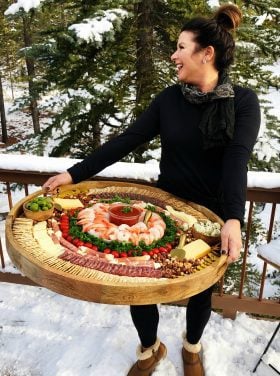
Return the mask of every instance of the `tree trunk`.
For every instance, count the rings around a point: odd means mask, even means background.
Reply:
[[[151,95],[153,92],[154,70],[153,53],[153,31],[152,18],[153,0],[143,0],[135,5],[137,21],[136,50],[136,111],[135,115],[138,116],[143,111],[143,107],[150,101]]]
[[[25,57],[28,76],[28,81],[30,101],[30,108],[32,117],[34,132],[36,134],[40,132],[39,114],[36,97],[36,91],[34,82],[35,72],[34,59],[27,56]],[[31,28],[32,16],[29,17],[25,14],[22,19],[23,19],[23,28],[24,44],[26,48],[32,46]]]
[[[2,142],[6,144],[8,139],[7,130],[7,126],[5,112],[4,98],[2,84],[2,77],[0,72],[0,110],[1,120],[2,138]]]
[[[135,12],[137,19],[136,46],[136,104],[134,114],[136,118],[140,115],[147,106],[151,99],[151,95],[153,94],[154,71],[153,52],[153,34],[152,13],[154,0],[143,0],[135,5]],[[135,154],[135,162],[144,162],[143,154],[147,149],[147,145],[146,144],[136,149]]]
[[[12,70],[10,62],[10,58],[8,54],[6,56],[6,61],[8,69],[10,82],[11,91],[12,97],[13,102],[14,100],[14,87],[12,74]]]

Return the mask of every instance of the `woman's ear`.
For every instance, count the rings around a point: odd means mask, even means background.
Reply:
[[[213,61],[215,55],[215,51],[213,46],[209,46],[204,49],[204,60],[205,62],[209,62]]]

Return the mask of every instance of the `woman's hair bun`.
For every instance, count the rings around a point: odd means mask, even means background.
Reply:
[[[219,25],[228,31],[235,30],[237,29],[241,22],[242,16],[241,10],[235,5],[233,4],[225,4],[218,8],[218,9],[214,15],[214,17],[213,17]]]

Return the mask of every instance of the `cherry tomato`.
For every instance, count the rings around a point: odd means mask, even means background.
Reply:
[[[117,251],[112,251],[111,253],[115,258],[119,258],[120,255],[119,254]]]
[[[92,248],[93,246],[91,243],[87,242],[85,242],[84,245],[85,247]]]
[[[74,239],[73,239],[72,243],[77,246],[80,241],[80,239],[76,238]]]
[[[59,225],[60,229],[65,229],[69,230],[70,226],[68,225],[70,224],[62,223]]]
[[[150,254],[146,251],[143,251],[142,253],[143,257],[144,255],[148,255]]]
[[[155,255],[154,254],[154,252],[152,250],[147,253],[151,256]],[[143,254],[143,253],[142,252],[142,254]]]
[[[120,255],[121,259],[122,258],[128,257],[127,253],[125,252],[121,252]]]
[[[163,247],[160,247],[159,250],[160,253],[167,253],[168,252],[167,248]]]
[[[69,220],[60,220],[60,225],[68,225],[69,227]]]
[[[73,237],[69,235],[68,235],[66,239],[67,241],[72,242],[73,241]]]
[[[158,254],[160,252],[158,248],[154,248],[152,249],[153,253],[154,254]]]
[[[68,215],[64,214],[62,214],[60,218],[60,222],[65,221],[65,222],[69,222],[69,218]]]
[[[77,242],[77,246],[79,247],[84,245],[84,242],[80,240]]]
[[[62,237],[65,239],[67,239],[69,233],[67,232],[69,231],[65,232],[67,231],[62,231]]]
[[[108,254],[112,253],[111,252],[111,249],[107,248],[106,247],[103,251],[103,253]]]
[[[96,245],[92,245],[92,247],[91,248],[95,251],[99,251],[97,246]]]
[[[69,230],[69,226],[61,225],[60,226],[60,230],[63,232],[68,232]]]
[[[166,248],[168,252],[170,252],[172,248],[172,245],[170,243],[166,243],[165,248]]]
[[[131,250],[127,252],[128,257],[132,257],[133,255],[133,251]]]

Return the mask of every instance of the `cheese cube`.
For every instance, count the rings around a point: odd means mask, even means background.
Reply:
[[[188,259],[197,259],[202,257],[206,255],[211,251],[211,247],[204,241],[202,239],[198,239],[184,246],[183,248],[185,251],[185,258]]]
[[[67,210],[68,209],[72,209],[84,207],[84,206],[80,200],[78,199],[67,199],[59,198],[55,198],[53,199],[54,203],[55,203],[59,204],[62,208],[63,209]]]

